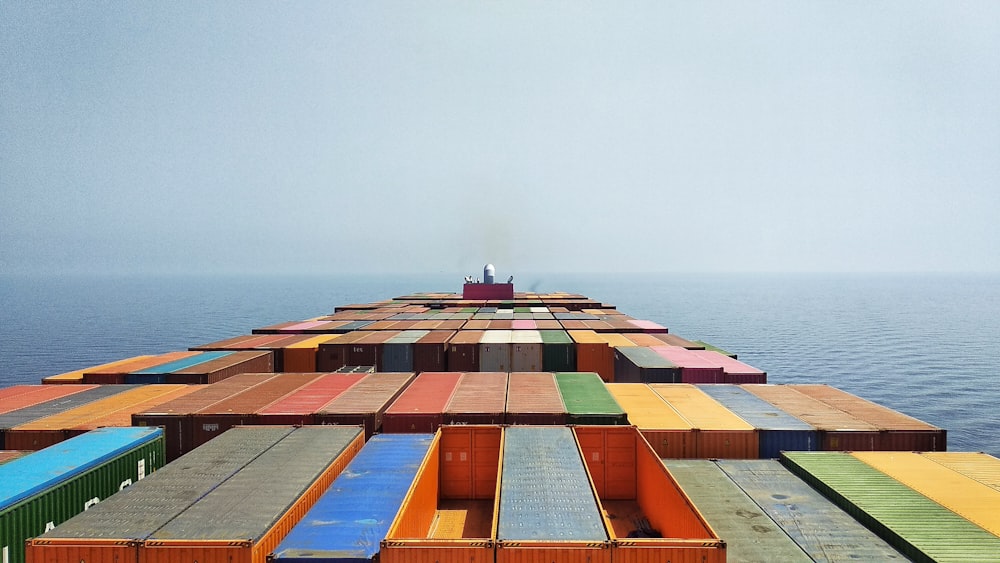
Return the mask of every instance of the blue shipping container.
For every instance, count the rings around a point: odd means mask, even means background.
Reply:
[[[160,365],[133,372],[126,375],[125,383],[138,383],[161,384],[166,383],[166,374],[231,355],[234,352],[220,351],[210,351],[173,361]]]
[[[728,384],[697,385],[699,389],[707,394],[741,418],[759,430],[759,458],[778,458],[781,451],[815,451],[819,449],[819,433],[817,429],[736,385]]]
[[[604,542],[609,540],[603,521],[572,431],[569,427],[537,427],[511,426],[505,433],[497,538],[501,541],[581,541]]]
[[[312,508],[275,549],[272,560],[277,563],[350,563],[370,561],[378,554],[380,545],[398,511],[433,440],[432,434],[383,434],[373,436]]]

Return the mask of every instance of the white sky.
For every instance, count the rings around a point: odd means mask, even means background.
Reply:
[[[0,272],[258,272],[469,271],[491,261],[506,271],[604,272],[635,271],[1000,271],[1000,2],[314,2],[54,2],[0,1]]]

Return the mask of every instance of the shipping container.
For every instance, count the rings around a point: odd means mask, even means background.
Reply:
[[[362,425],[365,429],[366,440],[381,429],[384,412],[412,381],[415,373],[375,373],[369,374],[343,393],[319,409],[313,416],[316,424],[333,424]]]
[[[555,374],[556,382],[567,413],[566,423],[578,425],[609,425],[628,424],[627,415],[606,388],[604,383],[596,373],[563,372]]]
[[[771,502],[760,505],[752,499],[712,460],[676,459],[664,459],[664,464],[685,495],[689,498],[716,533],[726,541],[727,560],[734,562],[757,562],[810,563],[825,558],[813,559],[788,535],[797,531],[783,529],[765,511]],[[803,499],[806,495],[795,497],[799,502],[829,502],[813,491],[814,499]],[[802,525],[811,527],[813,520],[806,520]],[[846,514],[833,507],[845,518],[850,519]]]
[[[382,421],[382,431],[388,433],[420,433],[429,434],[434,433],[444,420],[444,411],[454,394],[459,382],[464,377],[460,372],[425,372],[418,375],[385,411]]]
[[[803,394],[845,412],[849,415],[874,426],[880,430],[879,442],[875,449],[882,451],[946,451],[946,431],[904,414],[827,385],[790,385],[789,386]]]
[[[464,373],[444,411],[444,424],[503,424],[506,420],[505,416],[508,382],[508,374],[501,372],[468,372]]]
[[[190,350],[209,351],[217,350],[226,351],[252,350],[270,343],[286,339],[289,335],[281,334],[270,334],[268,335],[253,335],[248,338],[238,337],[204,345],[189,348]]]
[[[171,361],[125,374],[123,383],[150,384],[162,384],[167,382],[166,375],[174,371],[201,364],[205,362],[232,354],[234,352],[222,351],[214,351],[210,352],[186,352],[184,357]]]
[[[4,444],[6,431],[15,427],[78,407],[140,387],[135,385],[100,385],[79,392],[67,395],[0,414],[0,449],[7,449]]]
[[[362,373],[323,374],[296,390],[259,409],[255,413],[255,424],[302,425],[315,424],[314,413],[321,408],[338,397],[366,376]]]
[[[613,382],[615,375],[615,365],[613,349],[609,347],[606,340],[592,330],[572,330],[567,332],[576,345],[577,371],[598,373],[605,382]]]
[[[191,384],[212,384],[243,373],[261,373],[274,372],[273,353],[269,351],[235,351],[226,356],[213,359],[203,363],[178,370],[166,375],[166,383]]]
[[[784,452],[781,461],[786,467],[910,559],[921,562],[944,561],[1000,561],[1000,538],[978,526],[851,455],[843,452]]]
[[[726,544],[716,533],[666,469],[659,458],[634,427],[609,427],[577,426],[573,430],[598,501],[599,507],[612,543],[612,561],[624,563],[637,563],[651,561],[681,561],[726,562]]]
[[[539,330],[516,330],[511,332],[511,361],[509,371],[542,371],[543,361],[543,340]]]
[[[754,427],[693,385],[685,384],[651,384],[649,388],[659,395],[689,422],[695,430],[695,458],[705,458],[754,459],[759,455],[759,440]]]
[[[819,433],[814,427],[750,393],[739,386],[730,384],[700,385],[698,388],[758,430],[759,458],[778,458],[781,451],[814,451],[819,449]]]
[[[316,371],[321,372],[333,372],[349,364],[348,359],[348,352],[350,347],[353,343],[369,336],[371,333],[363,331],[349,332],[332,341],[319,344],[316,359]],[[374,365],[374,361],[373,363],[367,365]]]
[[[510,426],[504,432],[502,472],[497,523],[496,563],[531,561],[588,561],[592,563],[611,563],[610,538],[587,472],[570,428],[550,426]]]
[[[869,451],[876,450],[880,444],[879,430],[875,427],[826,404],[805,395],[786,385],[743,385],[742,388],[782,410],[816,428],[820,434],[820,450],[829,451]]]
[[[479,343],[485,331],[479,330],[471,330],[465,329],[454,334],[448,343],[447,366],[448,371],[459,372],[473,372],[480,371],[479,348]]]
[[[313,506],[361,449],[364,443],[362,430],[358,427],[344,428],[309,426],[299,428],[270,448],[237,473],[199,499],[192,505],[149,536],[140,546],[139,561],[143,563],[173,563],[177,561],[197,561],[201,563],[264,563],[268,555]]]
[[[573,341],[567,332],[560,330],[540,330],[539,333],[542,339],[542,366],[541,371],[552,372],[576,371],[576,348]]]
[[[199,352],[185,351],[178,351],[152,356],[139,356],[129,361],[111,367],[97,368],[83,372],[83,382],[90,384],[121,384],[126,383],[126,377],[129,373],[169,363],[197,355]]]
[[[231,396],[261,384],[277,376],[276,374],[242,374],[214,384],[207,385],[188,395],[166,402],[144,412],[139,412],[132,415],[132,424],[138,426],[159,426],[164,429],[166,444],[166,457],[169,462],[194,449],[193,422],[191,415],[201,409],[226,399]]]
[[[164,444],[162,430],[149,428],[102,428],[0,465],[0,547],[4,563],[25,563],[25,541],[45,532],[158,470],[164,463]]]
[[[234,426],[251,425],[256,422],[256,411],[295,391],[319,377],[320,373],[308,374],[280,374],[246,390],[232,395],[227,398],[191,413],[192,443],[196,447],[206,443]]]
[[[433,441],[433,434],[381,434],[371,438],[348,466],[345,471],[319,499],[315,505],[275,549],[269,560],[274,563],[355,563],[375,560],[378,556],[381,542],[385,537]]]
[[[379,559],[382,563],[433,563],[479,561],[492,561],[494,557],[500,465],[500,454],[502,450],[502,429],[498,426],[454,426],[440,428],[382,544]]]
[[[507,372],[511,371],[512,330],[488,330],[483,332],[479,345],[479,371],[496,372],[500,371]]]
[[[631,346],[613,348],[614,370],[614,382],[625,383],[679,383],[681,379],[681,369],[658,353],[653,349],[642,347]]]
[[[699,340],[691,341],[691,343],[697,346],[697,348],[688,348],[691,349],[702,349],[714,351],[724,355],[728,356],[733,359],[737,359],[737,354],[729,352],[713,345]]]
[[[766,373],[763,371],[718,352],[709,350],[692,350],[691,353],[703,359],[711,364],[720,366],[724,371],[724,378],[722,382],[726,383],[745,384],[763,384],[767,382]]]
[[[96,388],[98,386],[85,384],[52,386],[53,385],[26,385],[10,387],[0,390],[0,414],[6,413],[59,399],[82,391]]]
[[[1000,490],[1000,459],[981,452],[920,452],[923,456],[966,476],[974,479],[996,490]]]
[[[302,373],[317,372],[317,356],[320,345],[332,342],[342,336],[337,334],[323,334],[303,341],[286,346],[284,350],[284,371],[292,373]]]
[[[724,383],[724,369],[719,363],[711,361],[700,356],[696,352],[677,346],[661,345],[649,348],[679,368],[680,376],[677,383]]]
[[[641,433],[660,458],[694,458],[697,450],[693,425],[683,417],[645,384],[633,383],[606,384],[607,389],[627,414],[629,423],[637,427]]]
[[[653,335],[668,345],[673,346],[678,346],[693,350],[698,349],[703,349],[703,346],[673,334],[663,333],[654,333]]]
[[[284,361],[284,351],[286,347],[295,345],[313,339],[314,335],[304,334],[282,334],[283,338],[274,341],[263,343],[253,347],[253,350],[259,351],[270,352],[272,364],[272,371],[279,372],[289,371],[285,368]]]
[[[1000,537],[1000,491],[976,480],[937,463],[933,460],[914,452],[880,452],[853,452],[853,456],[993,534]]]
[[[553,374],[544,372],[540,373],[528,372],[511,372],[509,376],[505,418],[507,424],[554,425],[565,425],[567,415],[565,405],[560,394]]]
[[[183,387],[178,386],[160,385],[151,385],[132,389],[8,429],[5,433],[5,448],[34,451],[49,447],[69,438],[97,428],[92,422],[105,417],[110,413],[122,410],[129,411],[128,419],[136,406],[175,392]]]
[[[429,333],[425,330],[405,330],[396,336],[386,341],[382,348],[382,371],[391,372],[414,372],[414,344]]]
[[[447,356],[448,342],[454,336],[455,332],[450,330],[431,330],[413,344],[413,371],[417,373],[427,371],[448,371]]]

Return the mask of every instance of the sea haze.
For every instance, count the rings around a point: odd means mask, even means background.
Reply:
[[[1000,398],[996,377],[1000,370],[996,347],[1000,339],[1000,275],[777,275],[683,275],[669,274],[588,275],[516,274],[516,290],[577,292],[613,305],[634,317],[656,321],[682,337],[707,341],[739,355],[740,359],[766,371],[770,383],[826,383],[948,430],[949,451],[983,451],[1000,457],[1000,417],[993,415]],[[415,292],[460,290],[463,272],[452,275],[318,277],[255,276],[251,277],[140,276],[122,277],[78,276],[68,277],[0,276],[0,386],[39,382],[42,377],[137,355],[162,353],[250,332],[253,328],[331,313],[336,305],[376,301]]]

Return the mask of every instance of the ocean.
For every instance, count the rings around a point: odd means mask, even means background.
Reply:
[[[720,275],[671,274],[517,275],[515,290],[575,292],[608,303],[633,316],[658,322],[682,337],[707,341],[739,355],[740,359],[767,372],[769,383],[826,383],[948,430],[949,451],[981,451],[1000,457],[1000,418],[994,410],[1000,402],[1000,275],[860,274],[728,274]],[[333,276],[0,276],[0,386],[38,383],[42,377],[142,354],[162,353],[248,333],[254,328],[328,314],[338,305],[369,302],[417,292],[460,291],[464,271],[456,274]]]

